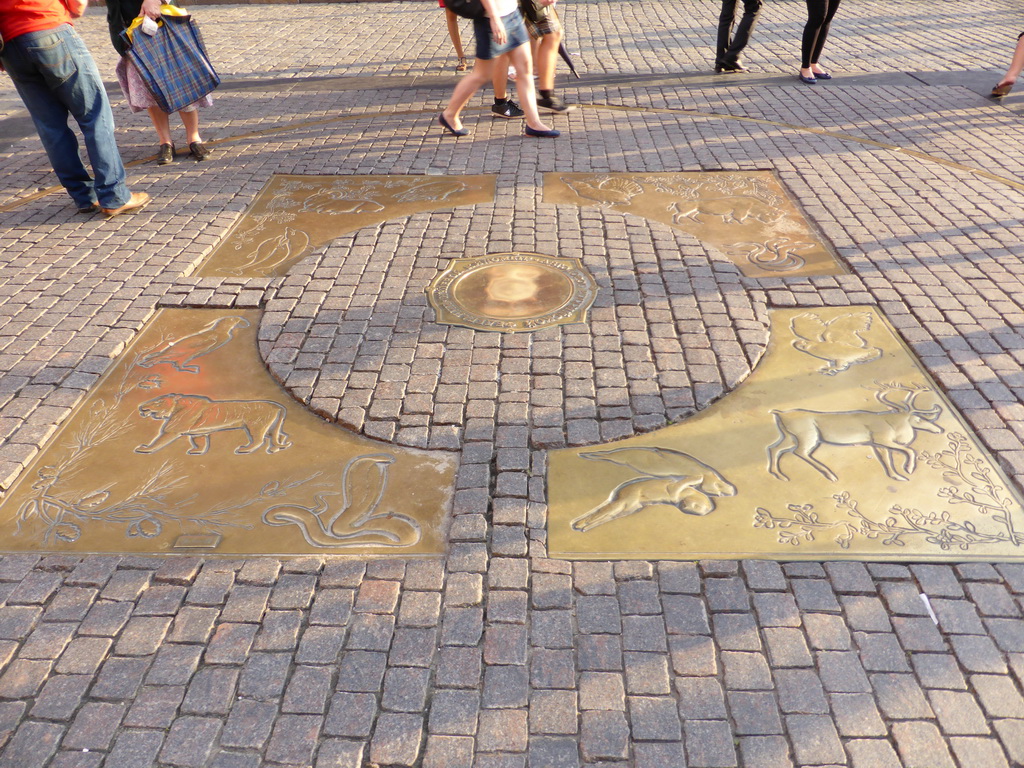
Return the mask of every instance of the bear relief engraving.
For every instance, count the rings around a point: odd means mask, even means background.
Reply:
[[[159,431],[151,441],[134,449],[136,453],[149,454],[159,451],[183,437],[188,438],[191,447],[185,452],[192,456],[204,455],[210,450],[211,434],[232,430],[242,430],[249,441],[233,451],[240,455],[250,454],[265,446],[269,455],[288,448],[292,445],[283,429],[286,412],[285,407],[273,401],[255,400],[231,400],[217,401],[204,396],[173,393],[153,398],[141,404],[138,409],[141,417],[162,421]]]
[[[670,449],[653,447],[631,447],[579,453],[581,458],[624,466],[643,475],[619,484],[602,504],[573,520],[570,525],[574,530],[585,532],[614,520],[632,515],[649,506],[658,505],[673,506],[685,514],[704,516],[714,511],[716,505],[712,497],[732,496],[736,494],[736,488],[714,469],[686,453]]]

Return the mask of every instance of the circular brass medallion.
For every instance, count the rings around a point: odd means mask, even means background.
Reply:
[[[596,295],[596,283],[577,258],[558,258],[532,253],[500,253],[478,258],[456,258],[427,288],[428,299],[436,311],[438,322],[484,330],[504,332],[530,331],[550,326],[584,321],[588,310]]]

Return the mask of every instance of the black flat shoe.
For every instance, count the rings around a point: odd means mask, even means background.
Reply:
[[[173,163],[175,158],[175,148],[172,142],[169,144],[161,144],[159,150],[157,165],[165,165]]]
[[[527,125],[524,132],[526,136],[542,138],[555,138],[560,136],[560,131],[552,129],[550,130],[542,130],[534,129]]]
[[[814,77],[818,80],[829,80],[834,79],[832,75],[826,72],[821,73],[814,73]]]
[[[203,161],[207,159],[212,152],[212,151],[201,142],[192,142],[189,144],[190,154],[198,161]]]
[[[456,129],[448,123],[442,112],[439,116],[438,120],[441,125],[445,129],[451,134],[457,136],[465,136],[469,134],[468,129]]]
[[[802,83],[813,85],[817,82],[816,77],[806,77],[799,73],[798,77]]]
[[[91,214],[100,211],[100,206],[98,202],[94,202],[87,206],[83,206],[78,208],[77,210],[79,214]]]

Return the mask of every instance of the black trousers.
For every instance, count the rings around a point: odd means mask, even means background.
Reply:
[[[829,31],[830,25],[840,4],[840,0],[807,0],[808,20],[803,32],[802,43],[802,68],[807,68],[818,62]]]
[[[743,8],[743,13],[738,25],[736,20],[738,0],[723,0],[719,21],[716,56],[716,67],[729,66],[735,66],[738,62],[740,54],[748,43],[762,6],[762,0],[742,0]]]

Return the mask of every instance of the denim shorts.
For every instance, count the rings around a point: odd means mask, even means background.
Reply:
[[[520,11],[517,9],[501,19],[506,29],[507,39],[505,45],[498,45],[491,39],[490,18],[474,19],[474,28],[476,40],[476,59],[491,60],[520,46],[529,43],[530,39]]]

